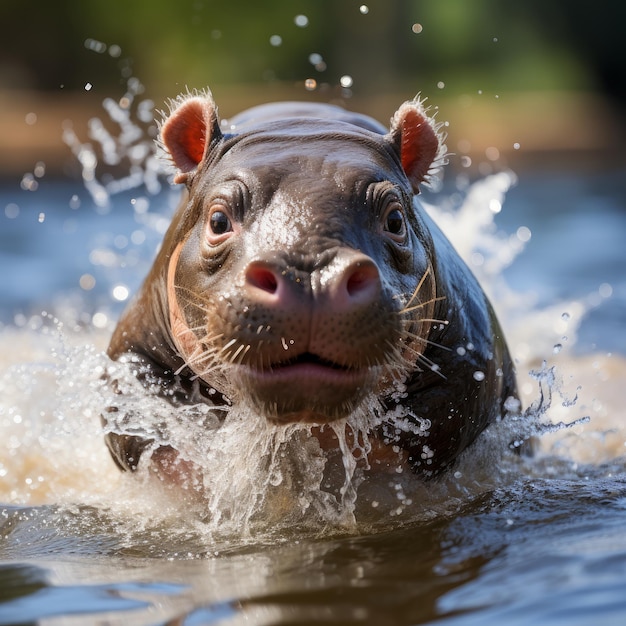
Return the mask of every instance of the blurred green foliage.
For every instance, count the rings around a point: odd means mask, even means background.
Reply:
[[[0,6],[0,18],[4,27],[0,45],[0,88],[82,89],[87,82],[106,91],[132,73],[156,91],[172,94],[189,87],[222,84],[267,84],[276,81],[295,82],[310,79],[336,86],[343,75],[352,76],[354,93],[364,94],[390,89],[432,92],[441,87],[449,93],[508,90],[602,89],[624,98],[623,41],[621,30],[626,18],[626,4],[615,0],[596,0],[591,11],[583,0],[266,0],[84,0],[31,0],[3,1]],[[89,39],[107,44],[99,53],[85,45]],[[306,24],[295,22],[298,15],[307,17]]]

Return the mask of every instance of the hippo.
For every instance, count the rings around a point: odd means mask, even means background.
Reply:
[[[442,134],[419,98],[403,103],[392,117],[389,130],[370,117],[329,104],[286,102],[260,105],[221,123],[210,92],[195,92],[172,101],[157,142],[174,168],[174,184],[183,186],[182,197],[147,278],[120,318],[107,350],[110,359],[132,361],[134,374],[152,391],[176,407],[198,403],[219,407],[244,405],[276,428],[299,422],[318,434],[322,447],[335,445],[322,434],[325,426],[371,409],[376,413],[371,422],[372,455],[396,454],[415,475],[428,479],[444,473],[487,426],[505,415],[507,402],[516,397],[515,372],[506,342],[493,309],[475,277],[418,201],[420,189],[446,160]],[[176,441],[155,444],[154,436],[131,425],[121,426],[114,406],[103,413],[106,443],[118,468],[134,472],[142,455],[151,455],[153,464],[177,458]]]

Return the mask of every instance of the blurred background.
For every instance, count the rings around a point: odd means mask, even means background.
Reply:
[[[153,0],[149,3],[117,0],[54,0],[22,0],[0,4],[0,22],[4,25],[0,46],[0,173],[4,179],[18,178],[43,161],[48,175],[78,176],[78,165],[61,139],[63,125],[70,120],[78,134],[90,117],[102,114],[101,103],[106,96],[120,101],[134,81],[140,81],[141,96],[162,109],[166,99],[188,89],[210,86],[225,117],[247,106],[275,99],[335,101],[387,121],[401,102],[419,92],[439,109],[438,120],[447,122],[453,169],[464,155],[474,157],[473,163],[496,161],[519,168],[537,164],[595,167],[623,163],[626,80],[623,26],[626,22],[626,4],[617,0],[523,0],[265,0]]]

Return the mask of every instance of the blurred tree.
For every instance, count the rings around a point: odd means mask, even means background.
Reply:
[[[594,78],[596,82],[595,87],[599,88],[626,107],[626,41],[624,37],[624,26],[626,22],[626,3],[618,0],[596,0],[592,5],[582,0],[573,0],[569,2],[547,2],[543,0],[528,0],[523,3],[516,3],[520,12],[528,19],[532,19],[539,33],[546,38],[561,41],[571,54],[576,56]]]
[[[108,0],[78,2],[74,0],[2,2],[0,16],[5,28],[0,43],[0,86],[52,90],[82,89],[87,81],[105,90],[122,81],[132,69],[143,82],[164,93],[211,84],[314,80],[335,85],[346,74],[353,78],[355,92],[364,94],[398,87],[431,92],[438,86],[448,92],[590,88],[597,74],[597,85],[624,99],[623,40],[620,30],[626,16],[626,4],[608,0],[597,0],[591,12],[584,0],[528,0],[522,3],[509,0],[324,0],[153,0],[149,3]],[[98,54],[84,45],[89,38],[107,44]]]

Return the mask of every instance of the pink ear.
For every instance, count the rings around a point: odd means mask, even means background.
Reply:
[[[394,143],[400,155],[402,166],[410,182],[415,193],[419,193],[419,183],[428,182],[430,175],[442,165],[445,149],[443,138],[438,131],[438,126],[427,115],[420,100],[416,99],[402,105],[395,114],[392,120],[390,133],[387,137]]]
[[[161,142],[170,155],[175,165],[179,171],[174,179],[176,183],[186,182],[189,174],[196,170],[204,158],[211,143],[221,137],[215,104],[210,96],[195,96],[182,100],[165,121],[161,128]]]

